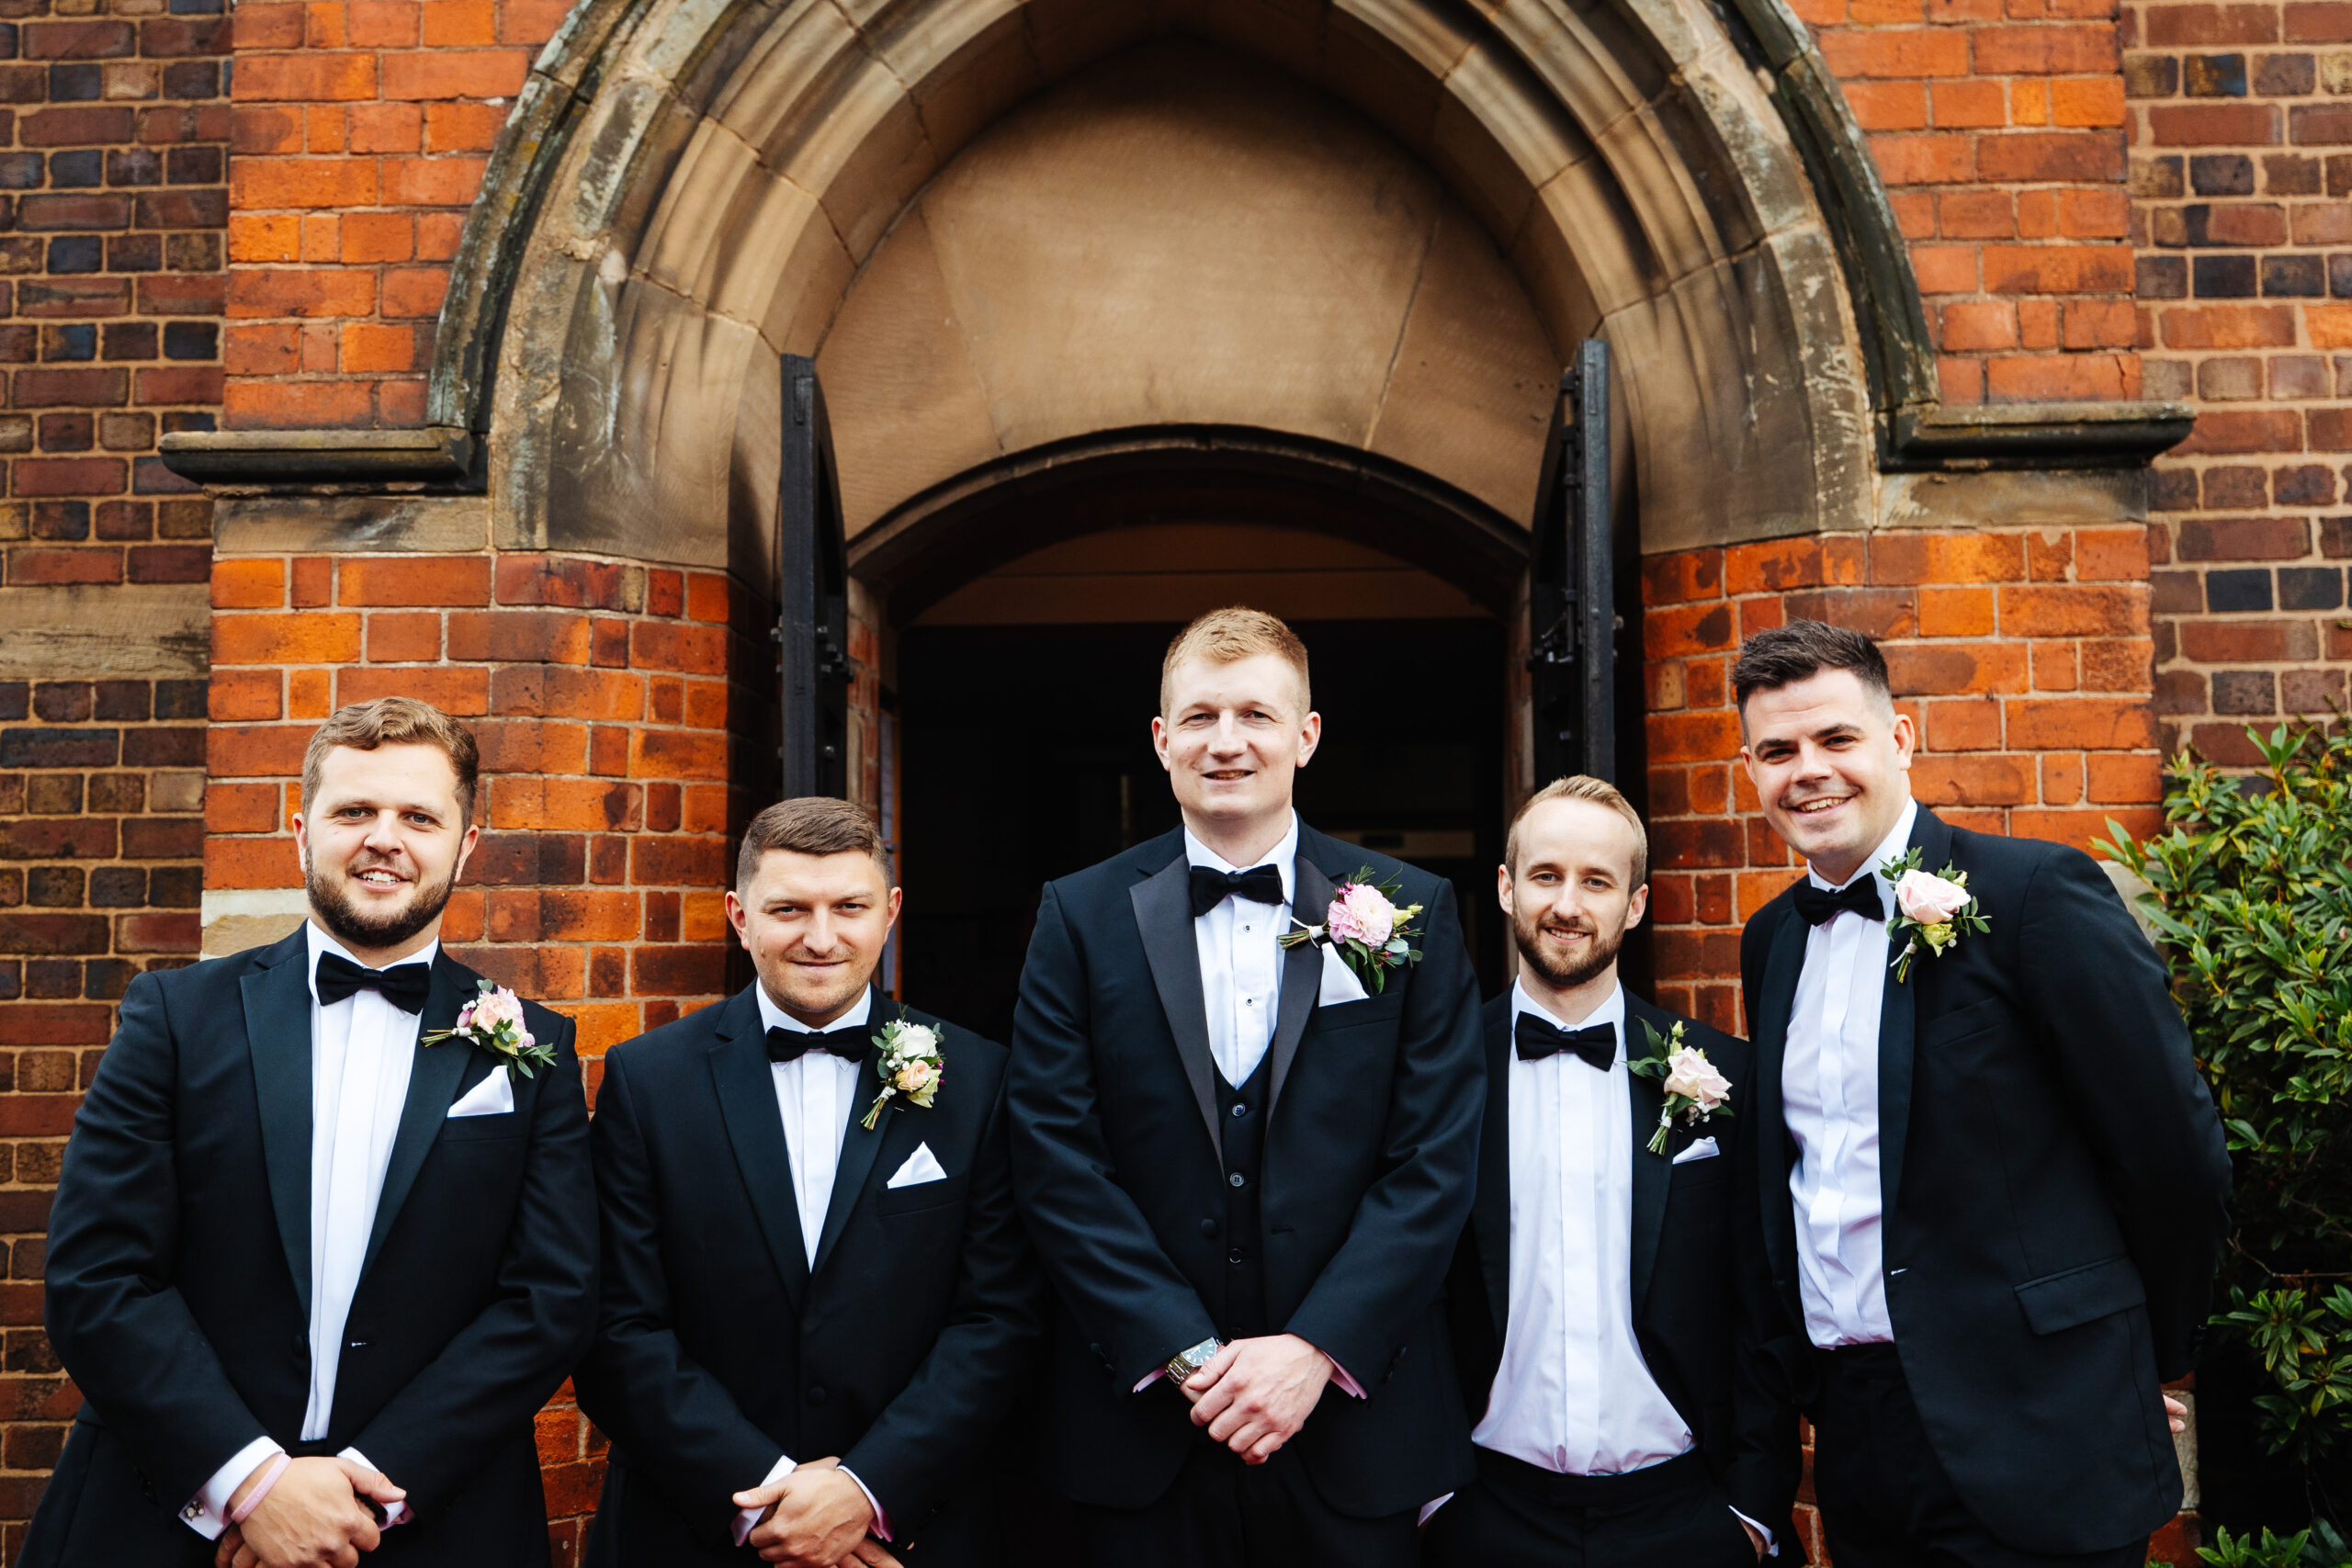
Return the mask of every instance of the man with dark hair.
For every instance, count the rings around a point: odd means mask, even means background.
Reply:
[[[47,1272],[47,1328],[85,1402],[29,1529],[22,1564],[353,1564],[362,1551],[397,1562],[497,1568],[548,1562],[548,1536],[532,1419],[587,1345],[597,1268],[586,1111],[569,1021],[488,985],[438,946],[445,907],[475,842],[476,743],[463,727],[426,704],[398,696],[341,709],[312,737],[294,828],[311,908],[304,927],[272,946],[134,979],[69,1144],[51,1218]]]
[[[1476,994],[1450,886],[1428,873],[1318,834],[1297,818],[1292,788],[1319,739],[1304,646],[1275,616],[1235,607],[1203,615],[1170,646],[1152,735],[1182,810],[1182,828],[1046,887],[1020,988],[1011,1088],[1022,1208],[1059,1302],[1044,1396],[1046,1480],[1072,1499],[1081,1559],[1109,1568],[1218,1568],[1244,1563],[1374,1568],[1413,1562],[1417,1508],[1471,1476],[1466,1425],[1437,1297],[1468,1210],[1482,1092]]]
[[[1532,796],[1510,825],[1497,888],[1521,960],[1517,983],[1485,1008],[1487,1095],[1476,1204],[1449,1281],[1447,1303],[1476,1448],[1477,1477],[1426,1520],[1423,1561],[1432,1568],[1544,1568],[1566,1562],[1623,1568],[1742,1568],[1790,1529],[1796,1455],[1773,1439],[1784,1410],[1735,1376],[1735,1347],[1770,1311],[1749,1131],[1754,1093],[1747,1044],[1658,1008],[1620,986],[1618,954],[1648,906],[1646,830],[1623,794],[1597,777],[1559,779]]]
[[[1868,637],[1804,620],[1751,637],[1734,666],[1747,768],[1768,821],[1807,864],[1807,874],[1751,919],[1742,937],[1743,991],[1755,1050],[1766,1249],[1783,1322],[1751,1357],[1750,1377],[1805,1406],[1815,1426],[1814,1483],[1838,1568],[1951,1562],[1973,1568],[2141,1568],[2149,1533],[2177,1510],[2182,1493],[2159,1383],[2188,1371],[2222,1236],[2230,1169],[2220,1125],[2159,963],[2098,866],[2079,850],[1954,829],[1910,797],[1913,719],[1894,706],[1884,659]]]
[[[604,1292],[594,1348],[575,1377],[580,1404],[614,1443],[585,1560],[598,1568],[662,1568],[763,1560],[816,1568],[857,1562],[888,1568],[910,1546],[939,1568],[997,1563],[1003,1554],[1002,1525],[989,1483],[990,1447],[1031,1365],[1043,1291],[1013,1212],[1003,1098],[1004,1048],[881,997],[872,980],[901,902],[874,819],[849,801],[809,796],[768,807],[748,827],[726,909],[757,974],[744,992],[607,1052],[593,1140],[604,1237]]]

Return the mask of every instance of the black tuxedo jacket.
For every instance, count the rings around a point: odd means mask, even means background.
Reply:
[[[1135,1384],[1174,1354],[1218,1332],[1227,1254],[1220,1126],[1182,832],[1171,832],[1045,889],[1016,1010],[1012,1079],[1015,1171],[1023,1215],[1058,1293],[1045,1409],[1046,1480],[1078,1502],[1139,1508],[1165,1493],[1198,1437],[1178,1392]],[[1446,1268],[1469,1210],[1484,1085],[1475,987],[1450,886],[1427,873],[1300,828],[1293,908],[1317,924],[1337,882],[1369,863],[1376,879],[1400,879],[1400,903],[1419,903],[1422,958],[1366,999],[1318,1006],[1321,950],[1305,942],[1285,953],[1272,1042],[1261,1189],[1267,1321],[1326,1351],[1366,1390],[1364,1400],[1330,1386],[1294,1443],[1325,1501],[1342,1514],[1373,1518],[1415,1506],[1464,1482],[1471,1470],[1467,1429],[1438,1301]]]
[[[1690,1430],[1708,1470],[1736,1508],[1789,1541],[1797,1476],[1792,1414],[1783,1403],[1737,1380],[1748,1356],[1735,1352],[1777,1320],[1770,1277],[1764,1262],[1753,1150],[1753,1056],[1747,1043],[1666,1011],[1626,991],[1626,1051],[1633,1061],[1653,1055],[1640,1026],[1645,1021],[1665,1039],[1681,1022],[1685,1044],[1701,1049],[1732,1084],[1728,1111],[1695,1127],[1678,1120],[1662,1155],[1648,1151],[1664,1101],[1659,1079],[1630,1076],[1633,1161],[1631,1298],[1636,1338],[1651,1377]],[[1512,995],[1506,990],[1483,1009],[1487,1089],[1476,1202],[1449,1280],[1448,1309],[1471,1422],[1483,1418],[1501,1360],[1509,1317],[1511,1166],[1509,1096],[1512,1045]],[[1674,1156],[1703,1135],[1717,1139],[1719,1156],[1672,1164]]]
[[[585,1348],[593,1325],[596,1259],[586,1111],[570,1021],[526,1001],[526,1027],[558,1050],[555,1066],[513,1082],[513,1112],[446,1120],[447,1107],[501,1066],[488,1054],[454,1043],[418,1049],[343,1346],[327,1437],[301,1443],[311,1364],[311,1043],[305,935],[300,931],[270,947],[134,979],[69,1142],[51,1217],[46,1281],[47,1332],[86,1401],[29,1529],[22,1564],[210,1563],[213,1548],[175,1515],[223,1462],[264,1434],[300,1455],[356,1448],[406,1491],[413,1519],[383,1532],[383,1560],[502,1568],[547,1561],[546,1517],[532,1420]],[[435,959],[420,1032],[447,1030],[477,990],[478,976],[442,952]]]
[[[915,1545],[921,1562],[952,1565],[996,1562],[1001,1549],[987,1485],[990,1444],[1033,1368],[1044,1290],[1013,1211],[1003,1099],[1004,1047],[910,1009],[905,1017],[942,1031],[943,1080],[930,1109],[893,1101],[870,1133],[859,1125],[881,1081],[862,1070],[811,1273],[795,1202],[789,1156],[754,991],[750,989],[608,1052],[593,1136],[603,1224],[604,1292],[594,1348],[574,1379],[581,1407],[613,1438],[611,1461],[586,1559],[602,1568],[755,1562],[755,1553],[732,1546],[733,1493],[760,1484],[781,1453],[801,1461],[835,1455],[866,1484],[887,1515],[897,1551]],[[927,1143],[946,1178],[892,1190],[886,1185],[910,1156]],[[877,994],[870,1018],[876,1029],[900,1010]]]
[[[2183,1492],[2157,1385],[2188,1371],[2222,1236],[2230,1171],[2222,1129],[2158,959],[2095,861],[2073,848],[1955,829],[1921,807],[1910,839],[1931,874],[1956,865],[1990,923],[1937,957],[1921,951],[1902,984],[1886,971],[1878,1058],[1886,1302],[1903,1369],[1937,1458],[1976,1519],[2013,1549],[2055,1554],[2108,1551],[2146,1535],[2176,1512]],[[1754,1031],[1759,1124],[1783,1129],[1781,1072],[1809,929],[1786,891],[1750,920],[1741,939],[1745,1001]],[[1793,1210],[1787,1185],[1795,1150],[1784,1134],[1757,1140],[1769,1258],[1787,1326],[1761,1373],[1800,1399],[1808,1394]]]

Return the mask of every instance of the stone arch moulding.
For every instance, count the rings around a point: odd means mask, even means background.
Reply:
[[[491,491],[498,544],[609,547],[616,542],[549,530],[549,470],[582,406],[618,432],[670,383],[735,375],[742,384],[732,432],[657,430],[635,464],[725,497],[733,518],[762,511],[775,392],[749,358],[818,347],[842,298],[910,200],[1008,107],[1121,51],[1179,32],[1261,62],[1345,101],[1429,164],[1473,213],[1525,286],[1556,360],[1575,338],[1597,331],[1613,339],[1649,548],[1868,525],[1873,469],[1963,462],[2048,467],[2137,461],[2186,433],[2186,411],[2143,403],[1947,410],[1934,402],[1925,314],[1883,189],[1832,81],[1781,0],[1741,0],[1723,15],[1691,0],[585,0],[543,52],[512,113],[469,218],[441,320],[424,431],[232,432],[172,437],[168,459],[190,478],[257,485],[350,482]],[[663,295],[692,300],[701,320],[752,326],[758,349],[673,324],[632,364],[616,350]],[[739,525],[684,556],[765,573]],[[604,401],[564,392],[585,376]]]

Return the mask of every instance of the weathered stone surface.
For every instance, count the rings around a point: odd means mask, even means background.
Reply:
[[[103,678],[173,679],[204,676],[208,668],[209,630],[209,592],[205,584],[133,584],[17,586],[8,592],[6,625],[0,628],[0,679],[56,681]]]
[[[2086,528],[2145,521],[2148,514],[2146,473],[2137,469],[2098,471],[1943,473],[1888,475],[1882,481],[1880,525],[1889,527],[1950,530],[2025,525]]]
[[[216,500],[215,543],[221,554],[268,554],[339,550],[455,552],[479,550],[486,545],[490,509],[487,498],[477,496],[309,496],[295,494],[223,494]]]

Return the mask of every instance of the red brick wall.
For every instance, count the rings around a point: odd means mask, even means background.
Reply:
[[[2257,761],[2244,728],[2270,728],[2283,715],[2324,714],[2346,699],[2352,635],[2346,615],[2346,562],[2352,555],[2346,490],[2352,446],[2352,6],[2338,0],[2291,0],[2286,4],[2132,4],[2124,14],[2142,343],[2150,395],[2197,399],[2201,410],[2194,434],[2158,464],[2157,696],[2168,747],[2187,743],[2227,764]]]

